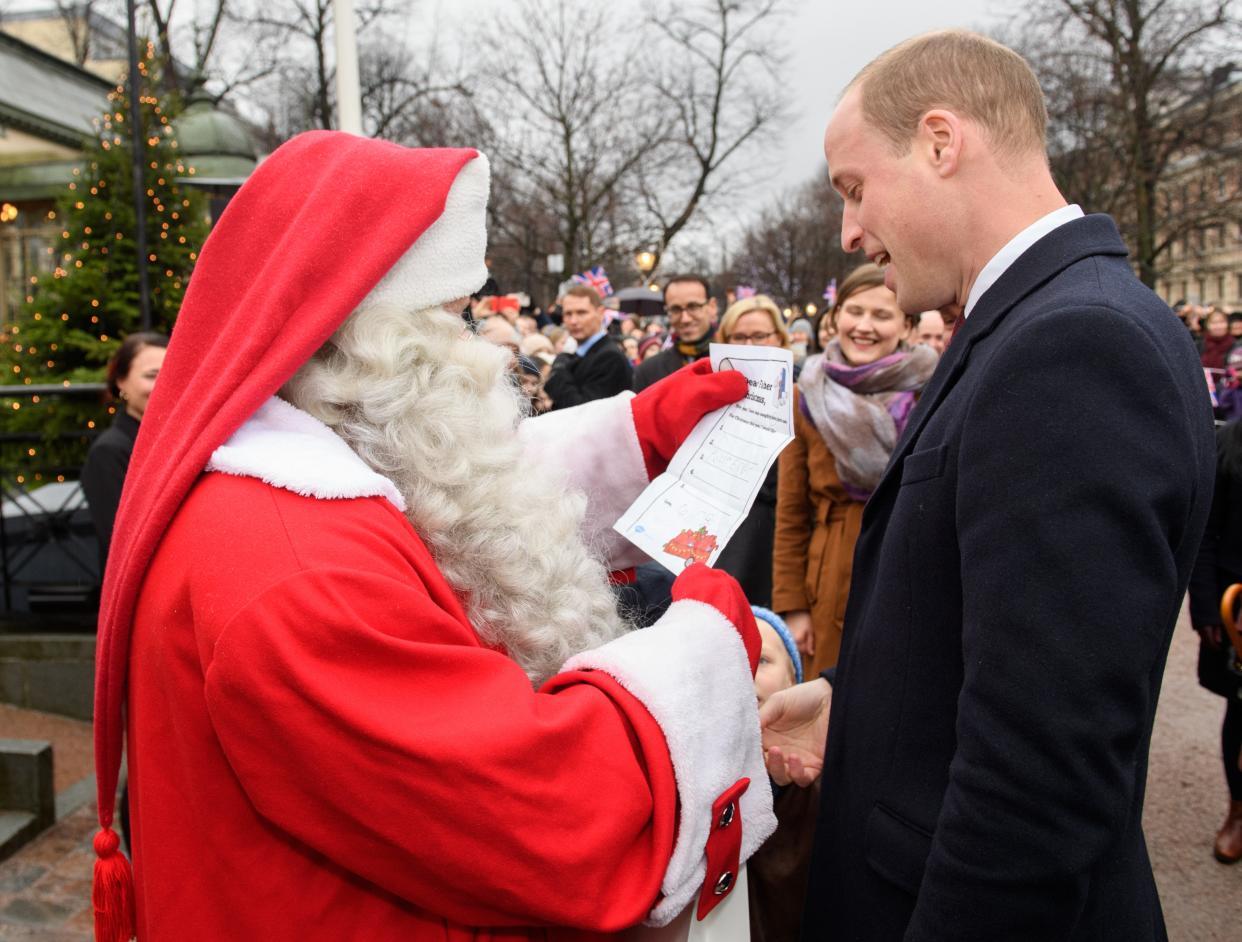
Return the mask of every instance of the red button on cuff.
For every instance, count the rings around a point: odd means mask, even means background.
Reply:
[[[701,920],[729,895],[736,884],[740,862],[740,852],[742,840],[742,819],[739,802],[751,783],[748,778],[742,778],[717,798],[712,807],[712,829],[708,837],[705,850],[707,865],[706,877],[699,899],[697,918]]]

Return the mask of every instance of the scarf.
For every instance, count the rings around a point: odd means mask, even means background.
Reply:
[[[938,363],[938,354],[927,345],[919,345],[908,351],[900,350],[869,364],[854,367],[842,355],[838,340],[833,339],[823,353],[807,358],[798,381],[803,412],[811,420],[834,458],[836,470],[848,495],[855,500],[865,501],[878,484],[916,400],[914,394],[924,386]]]
[[[1201,362],[1204,367],[1216,369],[1224,369],[1229,351],[1238,340],[1228,334],[1218,336],[1204,335],[1202,343]]]
[[[676,348],[688,364],[708,356],[710,346],[715,333],[714,324],[699,340],[692,342],[677,341]]]

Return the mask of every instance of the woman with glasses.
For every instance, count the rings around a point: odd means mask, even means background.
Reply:
[[[780,311],[775,302],[765,295],[757,295],[734,302],[728,307],[721,322],[717,337],[717,342],[788,347],[789,335]]]
[[[773,465],[755,500],[749,513],[718,558],[716,566],[737,578],[751,604],[770,607],[772,592],[772,567],[777,491],[777,466]],[[770,298],[759,295],[734,302],[724,313],[716,338],[717,342],[778,347],[788,347],[788,335],[778,307]]]
[[[772,608],[782,614],[806,659],[809,677],[836,665],[856,543],[859,534],[864,504],[879,480],[917,397],[934,370],[939,356],[926,344],[910,348],[905,344],[913,321],[898,308],[895,294],[885,286],[883,270],[871,263],[855,269],[844,281],[830,315],[835,334],[823,352],[807,358],[798,381],[794,420],[795,439],[780,456],[774,554]]]

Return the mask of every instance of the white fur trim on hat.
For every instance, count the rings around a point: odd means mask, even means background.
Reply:
[[[487,158],[481,153],[460,170],[450,189],[442,214],[403,255],[360,303],[359,310],[377,303],[395,303],[413,312],[439,306],[471,294],[484,284],[488,276],[485,260],[486,243],[486,210],[490,180],[490,170]]]

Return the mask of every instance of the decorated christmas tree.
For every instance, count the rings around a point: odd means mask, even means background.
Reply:
[[[129,96],[121,85],[109,94],[109,110],[97,121],[97,139],[85,150],[84,160],[48,218],[60,224],[59,239],[48,251],[55,261],[52,272],[32,278],[25,301],[0,350],[6,383],[27,385],[96,382],[104,378],[107,361],[126,334],[141,329],[141,320]],[[195,173],[179,156],[168,109],[151,91],[159,86],[153,48],[149,43],[140,63],[146,246],[152,330],[170,332],[209,224],[205,197],[176,180]],[[115,407],[96,400],[44,395],[38,399],[11,399],[3,401],[8,432],[39,431],[43,445],[24,442],[4,456],[5,467],[26,466],[32,480],[44,478],[37,469],[79,465],[90,439],[86,434],[65,442],[58,435],[101,428]]]

